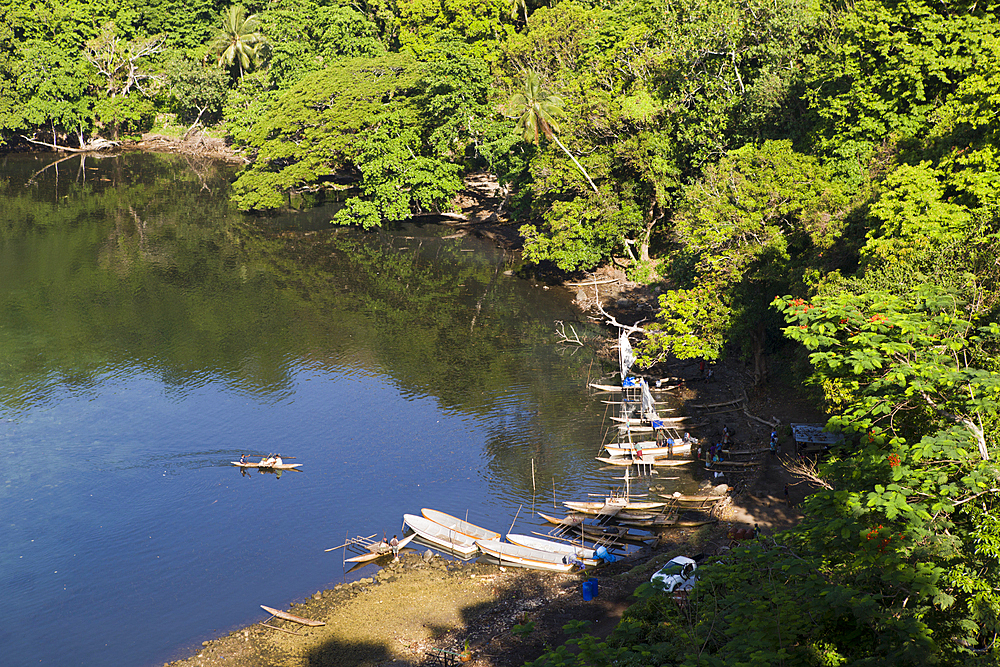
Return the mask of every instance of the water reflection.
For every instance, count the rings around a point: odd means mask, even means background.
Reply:
[[[584,351],[569,355],[555,345],[554,322],[576,320],[565,295],[516,278],[517,259],[484,241],[440,226],[410,225],[367,233],[316,225],[322,212],[313,210],[307,226],[293,214],[253,220],[231,211],[225,196],[233,168],[165,155],[69,160],[47,168],[39,156],[8,156],[2,160],[0,243],[0,452],[28,465],[7,468],[0,490],[5,519],[0,525],[0,595],[8,603],[0,614],[0,641],[11,664],[64,664],[68,654],[77,665],[152,664],[189,645],[254,618],[262,600],[279,605],[342,580],[345,571],[322,550],[351,534],[398,533],[402,513],[432,506],[505,531],[517,515],[519,532],[529,532],[540,507],[616,487],[621,473],[601,473],[594,460],[603,440],[605,406],[583,389],[600,364]],[[231,465],[241,454],[274,452],[295,456],[303,472],[243,477]],[[251,591],[242,585],[248,573],[294,573],[262,579]]]

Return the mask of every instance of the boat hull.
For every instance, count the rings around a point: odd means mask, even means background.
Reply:
[[[595,557],[595,550],[586,548],[563,542],[558,542],[534,536],[515,534],[511,533],[506,536],[508,542],[520,546],[549,552],[561,555],[568,555],[585,561],[590,560],[596,564]]]
[[[469,558],[479,551],[474,539],[464,534],[451,530],[444,526],[421,516],[409,514],[403,514],[404,524],[410,528],[419,537],[427,543],[465,558]]]
[[[444,526],[447,528],[468,536],[474,539],[489,540],[500,540],[500,533],[486,529],[457,518],[448,514],[433,509],[423,508],[420,513],[429,520]]]
[[[266,465],[261,466],[259,462],[255,463],[245,462],[230,462],[235,466],[243,468],[255,468],[269,470],[291,470],[296,469],[302,466],[302,464],[288,464]]]
[[[696,461],[693,459],[675,459],[659,458],[655,456],[647,456],[644,451],[642,456],[600,457],[596,457],[596,459],[609,465],[618,466],[644,465],[648,466],[665,467],[674,467],[692,464]]]
[[[526,568],[568,572],[573,568],[573,563],[563,563],[563,555],[553,553],[502,542],[497,540],[477,540],[476,543],[482,552],[495,558],[503,565],[512,565]]]

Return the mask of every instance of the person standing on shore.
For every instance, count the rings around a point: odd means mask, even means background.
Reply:
[[[393,554],[393,559],[394,561],[398,560],[399,546],[399,542],[395,534],[389,543]]]

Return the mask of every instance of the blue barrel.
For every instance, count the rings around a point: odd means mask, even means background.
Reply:
[[[590,601],[597,597],[597,578],[595,577],[583,582],[583,600]]]

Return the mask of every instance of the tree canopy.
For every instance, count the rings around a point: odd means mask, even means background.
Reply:
[[[724,567],[709,566],[686,611],[647,595],[607,643],[581,638],[581,654],[553,650],[538,664],[974,664],[996,662],[1000,605],[997,459],[1000,277],[1000,21],[992,4],[962,0],[862,0],[846,3],[811,0],[564,0],[557,3],[449,0],[280,0],[243,6],[206,0],[151,0],[140,6],[91,0],[8,0],[0,6],[0,140],[81,146],[95,136],[135,136],[172,113],[187,126],[210,124],[249,160],[232,189],[236,207],[264,212],[303,198],[337,203],[331,223],[370,227],[452,210],[464,176],[484,170],[498,179],[506,195],[498,215],[521,231],[526,262],[578,274],[612,262],[660,295],[636,348],[640,365],[668,359],[741,357],[767,382],[769,358],[799,359],[821,394],[833,429],[844,431],[851,446],[835,452],[817,469],[829,488],[810,497],[799,529],[731,554]]]

